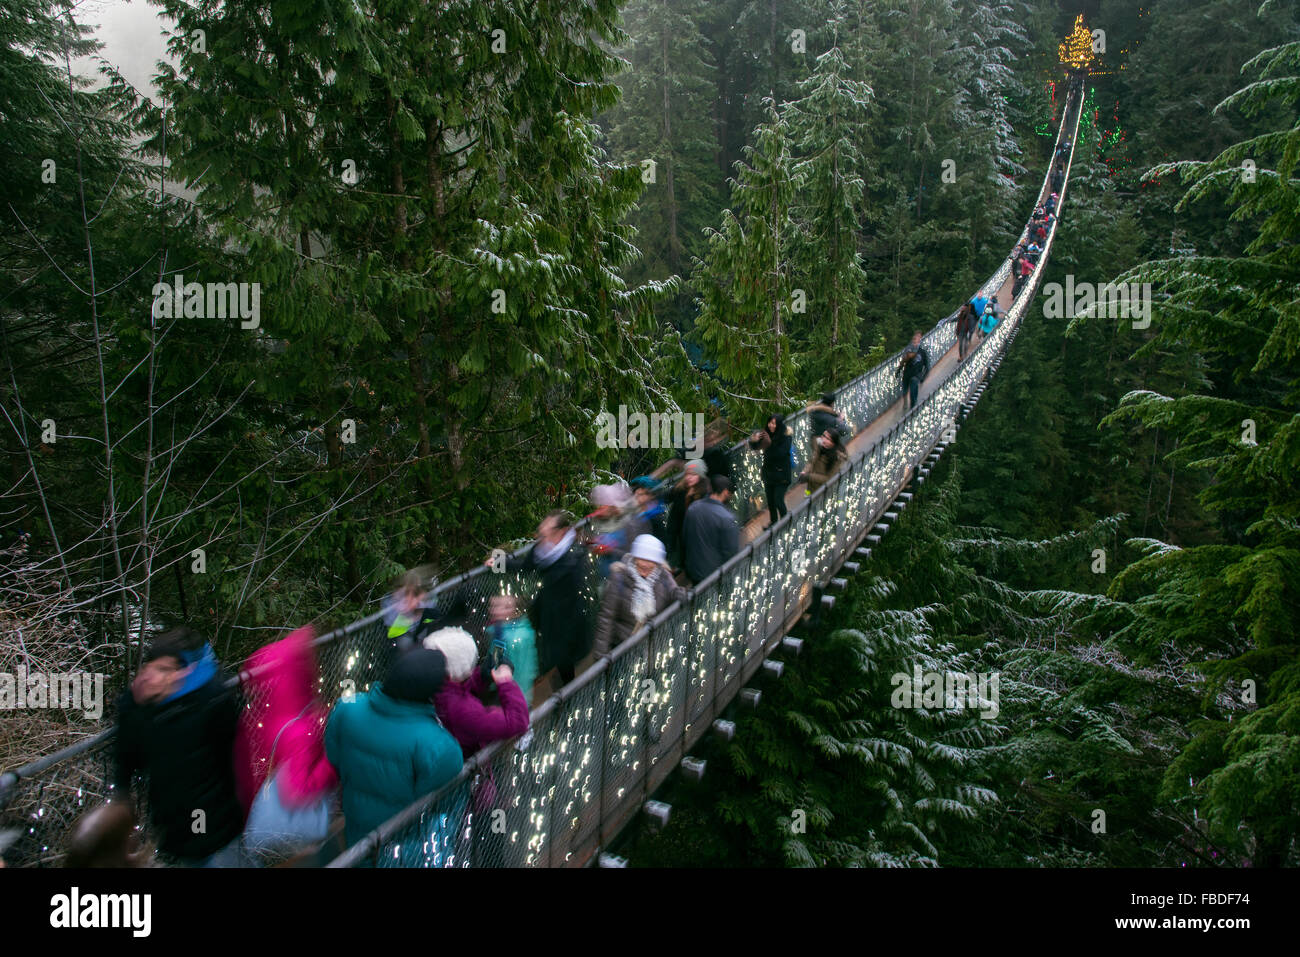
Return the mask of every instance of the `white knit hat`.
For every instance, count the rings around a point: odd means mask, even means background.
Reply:
[[[642,534],[635,539],[629,554],[631,558],[648,560],[658,564],[663,564],[667,558],[665,546],[659,539],[652,535]]]
[[[456,627],[447,627],[424,637],[423,644],[425,648],[442,652],[446,659],[448,680],[460,682],[469,678],[478,660],[478,652],[474,638],[463,629]]]

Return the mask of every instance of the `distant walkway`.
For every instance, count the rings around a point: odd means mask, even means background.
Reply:
[[[906,415],[901,387],[898,399],[878,417],[855,435],[845,446],[849,458],[873,445]],[[955,343],[931,368],[919,389],[918,405],[941,386],[958,364],[958,347]],[[770,525],[770,515],[764,507],[742,528],[741,541],[742,545],[754,540]],[[1013,301],[1014,278],[1008,277],[997,292],[997,300],[1004,312],[1010,309]],[[792,507],[805,497],[806,481],[797,480],[790,487],[785,498],[787,507]],[[972,338],[971,349],[978,345],[980,338]]]

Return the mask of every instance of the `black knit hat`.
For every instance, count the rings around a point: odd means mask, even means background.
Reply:
[[[446,678],[446,661],[443,652],[417,647],[398,657],[391,666],[382,684],[382,691],[393,699],[412,702],[427,703],[439,692]]]

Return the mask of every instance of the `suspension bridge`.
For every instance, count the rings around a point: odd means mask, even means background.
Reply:
[[[734,734],[734,725],[721,717],[735,699],[757,707],[762,692],[749,686],[761,670],[779,675],[785,663],[772,656],[797,654],[802,641],[791,634],[817,606],[831,606],[851,575],[858,572],[948,446],[1012,343],[1033,301],[1061,221],[1081,112],[1082,86],[1075,82],[1066,100],[1055,146],[1070,140],[1056,214],[1033,273],[1015,297],[1010,255],[977,292],[1002,304],[1006,318],[959,361],[953,312],[922,337],[933,363],[914,408],[904,411],[895,374],[901,351],[837,390],[837,405],[854,429],[846,464],[809,497],[799,485],[788,496],[789,513],[772,526],[764,506],[759,457],[742,441],[728,452],[735,489],[733,505],[744,528],[740,552],[696,587],[688,601],[675,604],[532,711],[530,731],[520,739],[497,743],[468,758],[460,775],[443,789],[425,796],[328,863],[330,867],[582,866],[611,858],[600,853],[637,814],[666,815],[651,795],[677,767],[694,776],[704,772],[690,751],[706,733]],[[63,838],[78,814],[109,797],[112,728],[0,777],[0,825],[22,831],[5,856],[11,864],[50,865],[59,862]],[[316,639],[321,693],[328,701],[382,679],[390,649],[385,626],[379,612]],[[488,598],[506,592],[529,598],[538,584],[527,576],[479,567],[439,585],[433,592],[438,602],[464,602],[472,621],[486,621]],[[810,418],[800,411],[789,416],[797,469],[807,464]],[[1035,203],[1050,195],[1050,164]],[[481,798],[490,779],[494,796],[487,807]]]

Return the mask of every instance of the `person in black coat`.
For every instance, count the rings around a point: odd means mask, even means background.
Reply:
[[[568,514],[558,510],[547,515],[538,526],[536,544],[521,558],[511,557],[506,564],[510,570],[534,571],[541,577],[541,585],[528,615],[536,631],[540,675],[556,667],[562,684],[567,684],[574,679],[577,665],[590,651],[591,643],[586,606],[582,592],[586,577],[586,567],[581,549],[576,546],[576,534]]]
[[[750,437],[750,447],[764,452],[761,475],[771,523],[774,524],[787,514],[785,499],[786,492],[792,481],[793,470],[791,452],[792,436],[783,415],[778,414],[771,417],[764,428],[757,431]]]
[[[158,850],[185,867],[239,866],[244,862],[240,848],[245,813],[237,797],[232,751],[240,708],[238,696],[219,667],[209,645],[191,629],[180,626],[151,641],[141,671],[119,701],[118,728],[115,741],[114,798],[129,796],[134,773],[147,774],[147,804],[151,825],[158,838]]]
[[[810,404],[805,411],[810,415],[810,448],[813,453],[816,449],[816,438],[828,430],[836,431],[842,439],[847,439],[852,433],[843,415],[834,408],[835,398],[834,394],[829,392],[822,395],[820,402]]]
[[[899,368],[902,378],[905,401],[905,408],[915,408],[918,398],[919,386],[930,370],[930,360],[927,352],[922,344],[922,333],[918,329],[914,334],[900,361]]]

